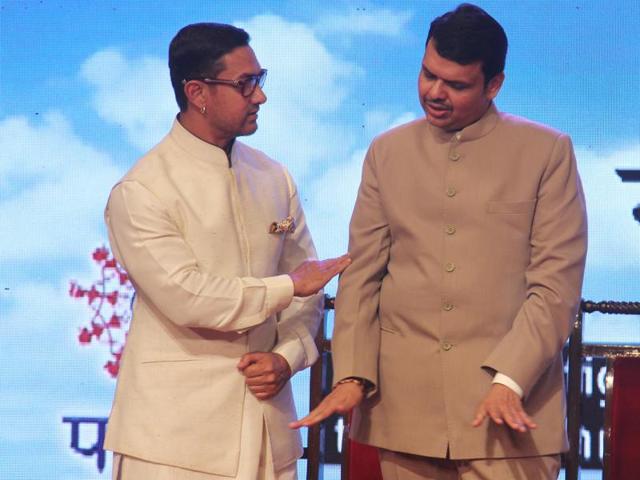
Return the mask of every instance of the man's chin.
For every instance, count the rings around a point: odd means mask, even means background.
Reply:
[[[254,122],[254,123],[246,125],[241,131],[238,135],[239,136],[248,136],[253,134],[257,131],[258,127],[258,124]]]
[[[438,118],[434,116],[427,113],[426,116],[427,121],[432,125],[439,128],[447,130],[450,129],[451,125],[451,121],[448,117],[446,118]]]

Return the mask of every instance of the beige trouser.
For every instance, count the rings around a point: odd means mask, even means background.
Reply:
[[[381,468],[384,480],[557,480],[561,464],[559,455],[512,458],[465,460],[456,460],[425,457],[380,449],[380,458]]]

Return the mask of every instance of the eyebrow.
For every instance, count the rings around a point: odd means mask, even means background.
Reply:
[[[262,68],[255,72],[249,72],[243,73],[239,75],[238,79],[243,79],[251,77],[259,77],[263,70]]]
[[[429,70],[427,66],[424,64],[422,64],[422,71],[429,75],[436,78],[440,78],[445,83],[449,85],[467,86],[471,86],[473,84],[466,81],[450,79],[446,79],[439,77]]]

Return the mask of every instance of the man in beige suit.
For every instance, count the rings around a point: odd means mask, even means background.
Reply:
[[[335,412],[353,411],[351,435],[355,440],[379,447],[384,480],[433,479],[557,479],[561,453],[568,448],[565,430],[565,398],[561,352],[579,304],[586,250],[586,223],[584,201],[570,138],[543,125],[498,112],[493,102],[503,83],[507,41],[503,28],[481,8],[466,4],[432,21],[418,80],[418,92],[427,117],[396,128],[375,138],[365,159],[362,179],[350,227],[350,253],[354,261],[340,279],[332,344],[336,384],[332,392],[311,415],[290,426],[311,425]]]
[[[235,138],[256,132],[258,111],[266,99],[262,87],[266,73],[259,64],[243,29],[212,23],[190,25],[182,29],[171,42],[168,56],[171,78],[180,111],[169,134],[137,163],[111,191],[105,214],[112,249],[118,261],[126,268],[136,289],[133,317],[123,357],[104,448],[114,451],[113,479],[123,480],[295,480],[297,458],[303,453],[299,435],[286,427],[296,416],[289,379],[294,373],[311,365],[318,356],[313,340],[322,310],[321,287],[350,262],[348,256],[318,262],[294,183],[284,167]]]

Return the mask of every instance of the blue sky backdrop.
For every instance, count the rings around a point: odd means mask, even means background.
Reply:
[[[265,87],[269,102],[261,109],[259,132],[244,140],[287,165],[296,179],[321,257],[338,255],[347,249],[347,231],[365,150],[375,134],[422,115],[417,99],[416,82],[430,20],[459,2],[432,0],[361,1],[225,0],[18,1],[4,0],[0,2],[0,360],[0,477],[31,480],[109,478],[108,468],[99,476],[94,461],[70,452],[68,426],[61,423],[63,415],[107,416],[115,383],[101,369],[108,356],[105,348],[79,346],[76,336],[91,314],[86,304],[68,297],[70,279],[88,285],[99,276],[90,252],[108,241],[101,214],[110,188],[145,151],[166,134],[177,111],[167,69],[167,47],[176,30],[191,22],[214,21],[237,24],[248,31],[259,60],[269,71]],[[503,24],[510,40],[505,83],[496,103],[500,109],[554,126],[572,136],[587,197],[590,226],[590,246],[584,296],[593,299],[640,300],[640,227],[630,212],[640,201],[640,184],[623,184],[614,172],[615,168],[640,168],[640,1],[498,0],[477,2]],[[592,339],[640,339],[638,321],[614,320],[615,328],[588,324],[587,336]]]

